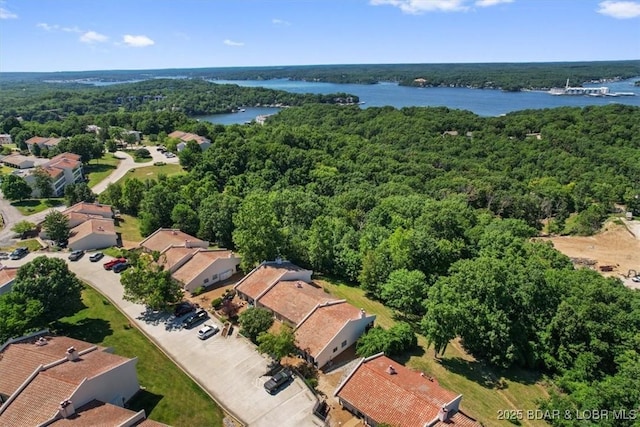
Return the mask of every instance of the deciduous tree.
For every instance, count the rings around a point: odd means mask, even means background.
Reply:
[[[32,193],[32,189],[29,185],[24,178],[11,174],[9,174],[2,177],[2,183],[0,187],[5,198],[9,200],[21,200],[25,199],[30,198]]]
[[[269,310],[258,307],[251,307],[241,313],[239,317],[239,322],[242,328],[243,334],[253,341],[262,333],[266,332],[270,328],[274,321],[273,315]]]
[[[43,228],[49,238],[57,242],[67,241],[70,235],[69,221],[67,217],[59,211],[51,210],[46,216],[43,223]]]

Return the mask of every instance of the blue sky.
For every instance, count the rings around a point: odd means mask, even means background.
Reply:
[[[291,65],[385,63],[523,62],[612,60],[640,59],[640,1],[564,0],[0,0],[0,71],[51,71]]]

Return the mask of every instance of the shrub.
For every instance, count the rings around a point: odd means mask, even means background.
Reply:
[[[193,290],[192,294],[193,296],[197,296],[203,293],[205,289],[203,288],[205,287],[201,286]]]
[[[167,163],[160,161],[156,162],[154,162],[154,166],[163,166]]]
[[[219,297],[215,299],[211,302],[211,304],[212,308],[217,309],[219,309],[223,301],[223,298]]]

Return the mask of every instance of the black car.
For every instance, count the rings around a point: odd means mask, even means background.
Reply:
[[[265,390],[271,394],[275,394],[286,384],[294,377],[292,373],[289,369],[285,369],[272,376],[264,385]]]
[[[73,251],[72,251],[68,258],[71,261],[76,261],[80,259],[84,254],[84,251],[80,250],[75,250]]]
[[[18,247],[11,253],[9,258],[12,260],[18,260],[22,258],[27,255],[29,251],[27,247]]]
[[[175,317],[180,317],[184,315],[192,312],[195,311],[196,307],[191,303],[186,301],[184,301],[178,304],[177,304],[174,310],[174,313]]]
[[[121,263],[115,264],[112,269],[113,272],[116,273],[120,273],[130,267],[130,264],[127,262],[123,262]]]
[[[185,328],[190,329],[197,325],[198,324],[204,321],[209,318],[207,311],[203,309],[200,309],[195,313],[186,318],[183,324]]]
[[[101,252],[99,252],[92,254],[89,258],[89,260],[92,262],[96,262],[103,258],[104,256],[105,255]]]

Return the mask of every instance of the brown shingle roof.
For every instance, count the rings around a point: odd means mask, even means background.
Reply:
[[[40,168],[49,174],[51,178],[55,179],[64,174],[64,172],[62,169],[45,164],[45,165],[40,166]]]
[[[79,161],[81,160],[81,156],[77,154],[68,152],[64,152],[64,153],[59,154],[51,158],[50,161],[53,161],[61,159],[67,159]]]
[[[200,248],[173,247],[169,247],[162,252],[157,262],[167,270],[171,270],[176,264],[185,259],[185,257],[189,257]]]
[[[86,221],[70,230],[71,237],[69,239],[69,243],[70,245],[91,234],[114,235],[116,234],[114,222],[112,219],[94,218]]]
[[[177,229],[164,229],[162,228],[157,230],[141,242],[139,246],[148,250],[162,252],[171,246],[196,247],[208,247],[208,242],[196,238]]]
[[[281,264],[273,263],[265,263],[259,266],[237,284],[236,289],[251,298],[255,299],[261,294],[270,286],[274,284],[288,271],[298,271],[303,269],[289,262],[282,262]]]
[[[43,137],[42,137],[35,136],[25,141],[26,145],[31,145],[36,144],[40,145],[44,144],[45,145],[52,146],[56,145],[62,140],[61,138]]]
[[[60,402],[70,398],[73,392],[83,381],[97,376],[129,361],[130,359],[106,352],[88,343],[63,337],[50,338],[45,345],[37,346],[34,340],[9,345],[2,354],[0,361],[0,367],[21,371],[22,381],[15,385],[16,377],[8,376],[9,380],[14,381],[14,391],[41,365],[52,365],[37,373],[16,396],[0,415],[0,425],[15,426],[34,426],[49,420],[56,415]],[[66,349],[71,346],[75,347],[79,354],[86,349],[86,353],[79,355],[78,359],[72,362],[66,359]],[[4,372],[0,372],[3,383],[5,383]],[[11,360],[6,360],[8,355]]]
[[[96,427],[111,427],[120,425],[134,416],[135,412],[115,405],[94,400],[76,409],[76,414],[66,419],[60,419],[49,425],[57,427],[87,426]]]
[[[317,307],[302,323],[295,332],[298,347],[314,357],[316,357],[349,320],[359,319],[362,314],[361,310],[343,301],[337,301]]]
[[[168,137],[173,138],[177,138],[186,143],[192,140],[196,141],[198,144],[202,144],[207,139],[204,137],[200,136],[196,134],[180,131],[172,131],[168,136]]]
[[[318,287],[312,284],[297,280],[298,281],[280,281],[266,292],[258,301],[263,305],[286,319],[294,325],[296,325],[319,304],[323,304],[330,301],[334,301],[335,299]]]
[[[0,286],[1,286],[14,280],[17,274],[17,272],[19,268],[17,267],[10,267],[4,266],[0,268]]]
[[[106,218],[111,218],[113,215],[112,207],[109,205],[94,203],[83,202],[79,202],[63,211],[63,214],[77,213],[91,215],[99,215]]]
[[[30,339],[11,344],[0,354],[0,379],[0,393],[7,395],[11,395],[35,370],[40,365],[45,365],[65,357],[66,350],[70,347],[75,347],[78,351],[82,351],[92,346],[91,344],[67,337],[47,337],[47,344],[42,346],[35,345],[36,339]]]
[[[336,395],[352,405],[362,413],[379,423],[386,423],[398,427],[422,427],[436,419],[441,408],[459,396],[455,393],[440,387],[437,381],[407,368],[383,355],[379,355],[364,360],[338,389]],[[479,427],[478,423],[458,411],[449,421],[448,425],[470,427]]]
[[[210,266],[218,260],[224,258],[230,258],[233,256],[233,252],[228,250],[198,250],[186,263],[173,273],[172,277],[177,280],[185,284],[189,283]]]
[[[82,165],[81,161],[69,158],[63,157],[55,160],[50,160],[46,165],[50,167],[65,169],[75,169]]]

